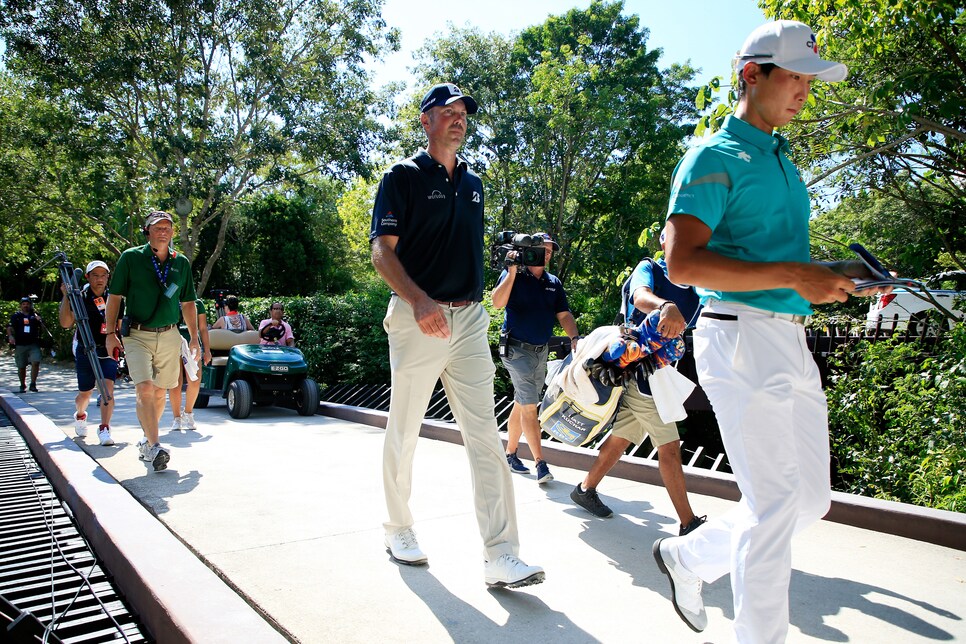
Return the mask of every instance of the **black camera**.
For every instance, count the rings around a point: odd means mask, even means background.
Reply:
[[[499,231],[495,237],[494,244],[491,249],[490,260],[490,267],[494,270],[500,270],[506,266],[512,265],[527,266],[545,266],[546,260],[545,239],[536,235],[519,234],[514,231]],[[508,260],[507,255],[512,251],[516,251],[516,257]]]
[[[226,303],[225,300],[226,296],[230,293],[228,289],[210,289],[211,296],[215,299],[216,307],[220,308],[224,308]]]

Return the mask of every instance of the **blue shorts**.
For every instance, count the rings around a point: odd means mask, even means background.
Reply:
[[[507,357],[502,357],[502,361],[510,375],[514,388],[514,402],[525,405],[533,405],[541,403],[541,394],[546,376],[549,350],[547,345],[543,345],[541,349],[536,350],[519,346],[507,346]]]
[[[96,379],[89,358],[81,352],[79,350],[75,355],[78,389],[78,391],[88,391],[93,390],[96,386]],[[106,380],[115,381],[117,376],[118,364],[113,358],[100,357],[100,367]]]

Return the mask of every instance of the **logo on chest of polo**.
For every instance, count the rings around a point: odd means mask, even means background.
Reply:
[[[438,190],[433,190],[432,193],[427,196],[427,200],[431,200],[446,199],[446,196]]]

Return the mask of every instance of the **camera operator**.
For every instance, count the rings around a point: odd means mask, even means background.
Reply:
[[[521,251],[509,251],[506,256],[507,267],[502,273],[492,294],[493,306],[507,309],[501,333],[501,358],[511,377],[514,388],[514,404],[508,421],[507,458],[511,471],[529,475],[529,469],[521,462],[516,453],[521,434],[525,435],[536,465],[537,483],[545,483],[554,480],[542,455],[540,427],[537,410],[547,370],[548,342],[557,321],[571,340],[571,349],[575,350],[579,339],[577,327],[569,308],[565,291],[559,279],[546,270],[546,265],[559,245],[546,233],[536,233],[530,237],[543,240],[545,256],[543,266],[515,265],[521,258]]]

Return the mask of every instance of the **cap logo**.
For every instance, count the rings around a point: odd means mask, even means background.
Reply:
[[[805,44],[810,48],[811,48],[816,55],[818,54],[817,39],[815,34],[811,34],[811,39]]]
[[[449,91],[451,96],[454,96],[461,95],[461,91],[454,85],[450,84],[445,86]]]

